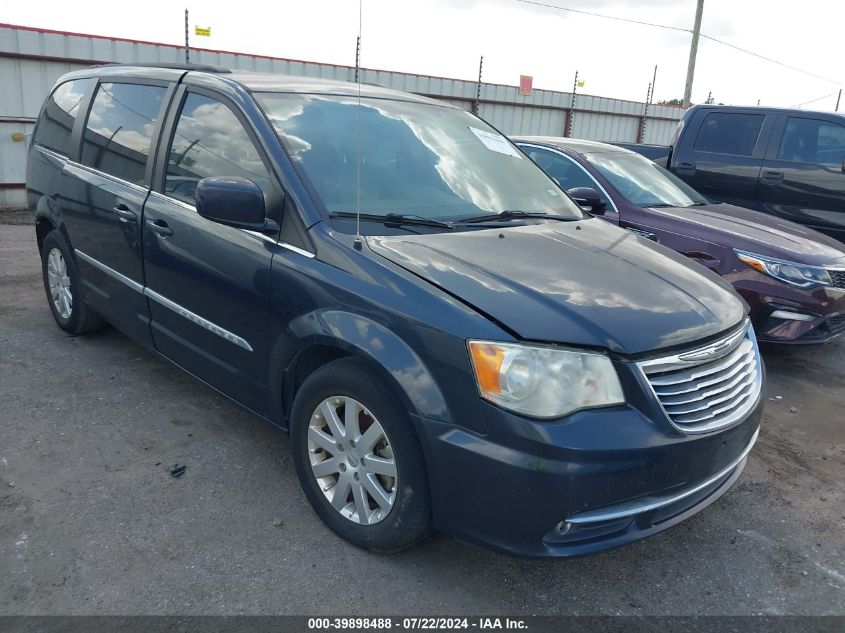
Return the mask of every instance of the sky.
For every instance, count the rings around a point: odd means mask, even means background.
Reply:
[[[520,75],[533,75],[535,88],[570,91],[576,70],[585,84],[578,92],[643,102],[657,64],[655,102],[683,97],[691,34],[562,11],[515,0],[362,0],[362,67],[476,80],[480,55],[484,56],[483,82],[518,85]],[[109,1],[0,0],[0,20],[6,23],[177,44],[184,42],[184,8],[190,9],[191,42],[194,46],[354,66],[359,10],[358,0],[190,1],[145,0],[141,2]],[[692,97],[693,102],[703,102],[711,92],[716,103],[768,105],[833,111],[839,90],[845,85],[841,32],[845,19],[845,4],[839,0],[704,0],[702,33],[820,76],[815,77],[780,66],[706,39],[700,40]],[[696,0],[536,0],[541,3],[686,29],[693,26]],[[193,36],[193,26],[211,26],[211,37]]]

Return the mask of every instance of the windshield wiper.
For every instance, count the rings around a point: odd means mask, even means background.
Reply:
[[[641,205],[642,207],[647,208],[665,208],[676,207],[677,205],[665,203],[660,203],[650,204],[646,203]]]
[[[535,218],[562,221],[573,221],[580,218],[573,218],[557,215],[535,212],[529,212],[518,210],[507,210],[499,213],[482,215],[456,219],[455,223],[459,225],[464,224],[492,222],[500,222],[523,219],[530,219]]]
[[[387,225],[400,226],[404,225],[415,226],[422,226],[451,229],[455,229],[453,223],[415,215],[409,215],[393,213],[381,214],[364,213],[358,214],[354,212],[334,212],[330,213],[330,218],[346,218],[353,219],[359,216],[361,220],[379,222]]]

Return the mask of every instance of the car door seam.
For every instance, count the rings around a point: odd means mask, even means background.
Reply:
[[[247,340],[212,322],[189,310],[183,306],[146,287],[88,255],[78,249],[74,249],[76,255],[87,263],[139,293],[169,309],[197,325],[250,352],[254,351],[252,347]]]

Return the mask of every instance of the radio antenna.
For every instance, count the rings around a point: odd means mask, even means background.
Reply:
[[[357,251],[362,249],[362,240],[360,230],[360,205],[361,165],[361,145],[360,141],[361,123],[361,96],[360,57],[362,26],[362,8],[363,0],[359,0],[359,29],[357,38],[356,53],[355,79],[357,86],[357,106],[356,137],[356,234],[354,243],[354,247]]]

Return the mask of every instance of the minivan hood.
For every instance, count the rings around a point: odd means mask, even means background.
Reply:
[[[745,305],[728,284],[713,273],[670,250],[595,218],[569,222],[547,222],[525,226],[408,236],[371,237],[366,240],[373,251],[452,294],[508,328],[521,339],[605,348],[624,354],[635,354],[703,339],[737,325],[744,317]]]
[[[807,227],[767,214],[728,204],[721,203],[685,208],[651,208],[648,212],[670,218],[674,222],[685,224],[684,230],[673,226],[673,231],[722,245],[790,261],[813,265],[845,265],[845,244]]]

